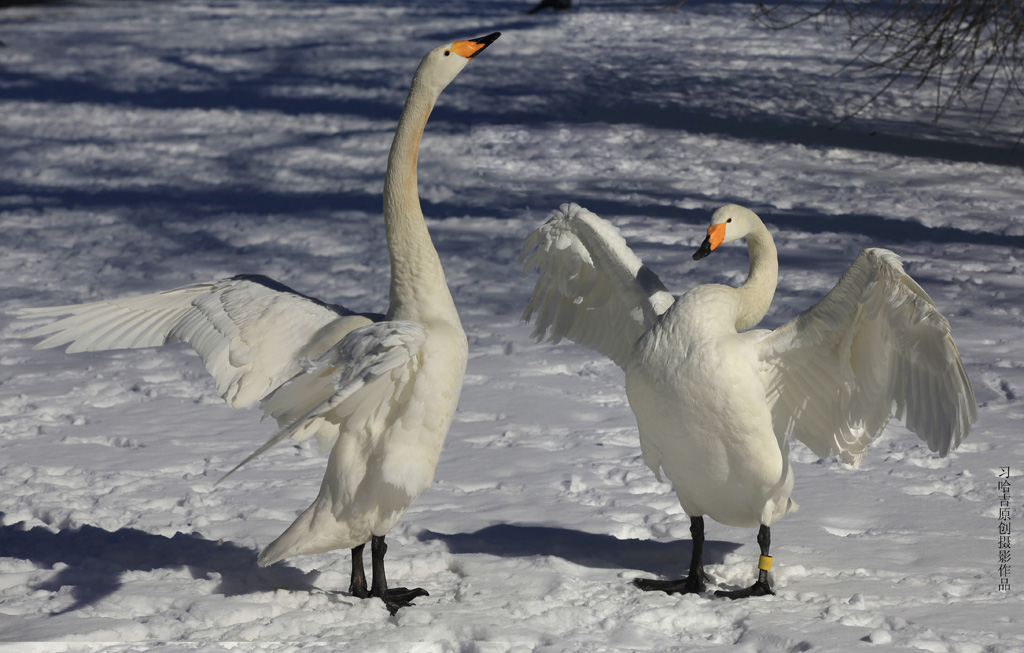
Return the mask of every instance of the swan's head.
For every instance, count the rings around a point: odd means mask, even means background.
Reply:
[[[708,255],[723,243],[740,239],[745,237],[763,224],[758,216],[750,210],[736,204],[728,204],[716,210],[707,231],[707,235],[697,252],[693,254],[693,260],[700,260]]]
[[[435,94],[439,94],[462,70],[470,60],[476,56],[500,36],[500,32],[495,32],[486,36],[473,39],[456,41],[439,46],[433,49],[424,56],[416,72],[413,84],[420,83],[426,84]]]

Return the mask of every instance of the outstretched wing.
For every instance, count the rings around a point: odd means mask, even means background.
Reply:
[[[943,457],[968,435],[978,415],[973,391],[950,334],[949,325],[924,290],[904,272],[898,256],[885,249],[867,249],[858,256],[830,292],[819,303],[760,340],[760,364],[776,431],[788,433],[808,445],[818,455],[825,458],[833,450],[842,461],[856,465],[893,415]]]
[[[302,441],[316,434],[322,449],[330,448],[341,434],[368,440],[361,445],[372,449],[375,443],[369,441],[387,432],[391,422],[398,416],[392,407],[405,405],[412,378],[421,367],[419,352],[427,337],[425,329],[419,324],[409,321],[387,321],[357,328],[317,359],[302,361],[302,370],[260,402],[265,414],[274,417],[282,427],[273,437],[224,476],[221,480],[277,443],[289,438]]]
[[[546,223],[532,233],[525,242],[520,258],[526,272],[540,272],[531,298],[523,313],[524,322],[535,318],[534,337],[556,343],[564,337],[604,354],[622,367],[637,340],[675,300],[658,278],[630,249],[615,226],[576,204],[564,204],[552,212]]]
[[[197,352],[216,383],[218,391],[232,408],[251,406],[300,370],[299,359],[319,356],[352,329],[370,323],[371,319],[305,296],[265,276],[240,276],[219,281],[195,284],[159,293],[67,306],[22,309],[23,318],[65,317],[31,331],[27,337],[47,336],[36,348],[66,347],[69,353],[116,349],[154,347],[183,340]]]

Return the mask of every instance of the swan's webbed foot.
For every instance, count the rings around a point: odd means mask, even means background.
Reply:
[[[661,591],[671,594],[681,594],[700,593],[706,591],[706,582],[708,577],[704,570],[702,559],[702,555],[704,540],[704,521],[702,516],[691,516],[690,532],[692,539],[692,546],[690,566],[688,576],[678,580],[661,580],[638,578],[634,579],[633,584],[638,588],[645,591]]]
[[[429,596],[428,592],[422,588],[411,588],[397,587],[387,589],[380,597],[391,615],[395,615],[400,608],[406,607],[414,605],[413,600],[423,596]]]
[[[368,594],[370,597],[381,598],[391,615],[395,615],[400,608],[413,605],[412,600],[422,596],[429,596],[428,592],[422,588],[388,587],[384,566],[384,559],[387,549],[384,536],[372,536],[371,543],[371,557],[373,576],[372,585]]]
[[[732,599],[732,600],[751,597],[775,595],[775,593],[771,588],[768,583],[760,579],[749,587],[744,589],[732,591],[715,591],[715,597]]]
[[[668,594],[681,594],[700,593],[706,591],[706,585],[702,574],[691,575],[683,579],[675,580],[661,580],[641,578],[635,578],[633,581],[634,586],[644,591],[662,591]]]

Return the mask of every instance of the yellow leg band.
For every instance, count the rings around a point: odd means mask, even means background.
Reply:
[[[773,560],[771,556],[760,556],[759,560],[758,569],[766,571],[770,571],[772,566],[772,560]]]

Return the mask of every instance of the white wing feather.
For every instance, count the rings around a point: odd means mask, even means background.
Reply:
[[[422,325],[409,321],[387,321],[356,328],[318,359],[303,361],[301,371],[260,402],[265,414],[274,417],[282,427],[273,437],[224,476],[220,481],[285,438],[305,440],[316,434],[323,450],[331,448],[339,436],[365,438],[361,446],[371,449],[378,444],[372,440],[387,432],[398,413],[390,408],[405,405],[411,380],[420,367],[419,351],[428,338]]]
[[[636,341],[674,303],[674,298],[657,277],[630,249],[615,226],[576,204],[565,204],[551,213],[546,223],[532,233],[525,242],[520,258],[526,273],[537,269],[540,273],[531,298],[521,318],[525,321],[535,318],[534,337],[556,343],[564,337],[603,354],[622,367]]]
[[[760,364],[776,431],[794,436],[823,458],[834,451],[841,460],[856,465],[893,415],[942,456],[959,445],[978,418],[974,394],[949,331],[949,325],[924,290],[904,272],[898,256],[885,249],[867,249],[858,256],[830,292],[819,303],[760,340]]]
[[[370,323],[371,319],[302,295],[266,277],[240,276],[215,282],[195,284],[164,292],[77,305],[22,309],[22,317],[31,318],[68,316],[33,330],[26,337],[49,336],[36,345],[37,349],[67,346],[67,353],[116,349],[152,347],[182,341],[197,352],[216,383],[218,391],[230,406],[237,408],[251,406],[300,370],[299,361],[302,357],[318,356],[354,328]]]

